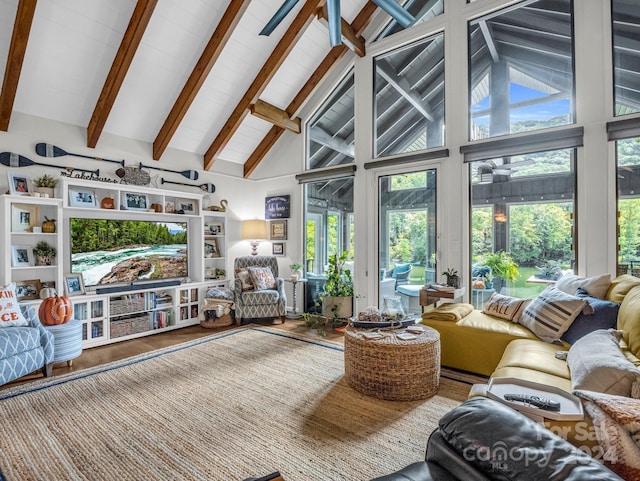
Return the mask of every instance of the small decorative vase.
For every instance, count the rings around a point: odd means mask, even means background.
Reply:
[[[405,317],[405,313],[400,297],[396,296],[384,296],[383,307],[381,311],[381,316],[383,320],[392,322],[401,320]]]

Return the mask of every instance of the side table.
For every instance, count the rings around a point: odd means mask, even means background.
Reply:
[[[302,317],[300,313],[297,312],[297,283],[306,283],[308,279],[304,278],[300,278],[295,280],[293,279],[286,279],[285,277],[284,281],[292,283],[293,297],[293,310],[285,316],[289,319],[298,319]]]
[[[54,355],[53,362],[56,363],[66,361],[68,366],[72,366],[73,359],[77,358],[82,352],[82,324],[80,320],[72,319],[66,323],[57,325],[42,326],[54,335]]]
[[[450,299],[454,302],[461,302],[466,292],[464,287],[455,289],[454,291],[442,291],[432,288],[422,287],[420,291],[420,305],[424,307],[433,304],[437,304],[442,299]]]
[[[397,334],[406,333],[406,329],[380,330],[381,337],[374,339],[367,338],[368,329],[360,329],[349,325],[345,330],[344,348],[345,376],[348,385],[360,393],[380,399],[395,401],[411,401],[429,398],[438,392],[440,377],[440,336],[437,330],[425,326],[424,332],[415,335],[414,339],[401,340]]]

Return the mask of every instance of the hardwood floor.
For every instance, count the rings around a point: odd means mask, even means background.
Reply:
[[[144,353],[199,338],[215,334],[232,329],[242,329],[248,326],[206,329],[198,325],[171,331],[84,350],[80,356],[73,360],[72,366],[67,366],[66,362],[54,364],[52,375],[57,376],[73,372]],[[343,334],[330,329],[324,338],[311,329],[307,328],[301,320],[288,320],[283,325],[280,321],[266,322],[258,325],[266,325],[305,335],[322,339],[343,340]],[[43,377],[41,371],[38,371],[1,386],[0,390],[39,379]]]

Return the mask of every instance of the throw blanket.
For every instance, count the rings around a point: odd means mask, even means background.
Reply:
[[[472,312],[474,308],[472,304],[462,303],[445,303],[433,309],[424,312],[421,317],[424,320],[432,320],[451,321],[456,322]]]
[[[615,395],[578,390],[573,393],[583,399],[585,409],[592,419],[597,439],[602,449],[602,453],[591,453],[594,455],[599,454],[601,459],[611,470],[628,481],[640,481],[640,399],[631,398]]]

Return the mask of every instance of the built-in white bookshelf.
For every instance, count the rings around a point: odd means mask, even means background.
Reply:
[[[87,285],[82,292],[68,293],[74,307],[74,317],[82,322],[83,348],[87,348],[184,327],[199,323],[200,304],[208,289],[215,286],[228,286],[227,265],[226,213],[202,210],[202,194],[70,178],[62,178],[57,191],[58,197],[53,198],[13,195],[0,195],[0,210],[3,214],[4,231],[10,234],[0,238],[2,253],[1,277],[4,285],[14,281],[18,283],[22,293],[29,293],[19,301],[40,304],[39,289],[43,287],[54,287],[59,294],[63,294],[71,272],[71,219],[93,219],[151,221],[161,224],[184,226],[187,234],[187,271],[185,276],[172,279],[148,279],[114,285]],[[31,250],[40,240],[45,240],[57,249],[57,254],[50,266],[37,266]],[[55,220],[55,232],[41,232],[44,219]]]

